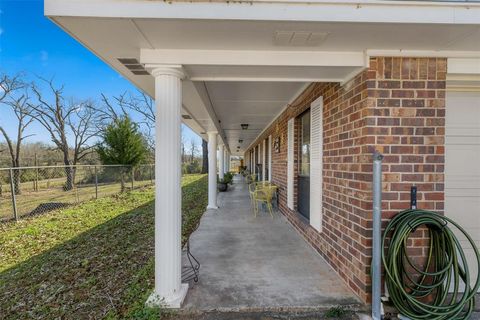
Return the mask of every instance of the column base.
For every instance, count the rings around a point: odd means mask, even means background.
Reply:
[[[155,291],[150,295],[146,302],[146,307],[159,307],[175,309],[179,309],[181,306],[186,296],[189,287],[188,283],[182,283],[180,289],[178,293],[169,297],[162,297],[158,295]]]
[[[207,210],[210,209],[214,209],[215,210],[219,208],[220,207],[216,206],[209,205],[207,206]]]

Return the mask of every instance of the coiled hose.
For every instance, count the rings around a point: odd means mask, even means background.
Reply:
[[[475,295],[480,285],[480,278],[477,272],[475,285],[471,285],[471,277],[465,254],[459,241],[449,226],[453,226],[463,233],[472,246],[477,259],[477,270],[480,270],[480,258],[479,251],[471,237],[459,225],[449,218],[430,211],[409,209],[397,214],[388,224],[383,235],[382,244],[384,249],[382,260],[385,271],[385,281],[391,301],[401,314],[411,319],[445,320],[450,319],[469,319],[475,305]],[[418,227],[427,227],[429,238],[428,256],[425,263],[420,266],[408,254],[408,238]]]

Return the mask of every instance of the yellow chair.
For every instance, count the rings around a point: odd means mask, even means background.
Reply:
[[[255,189],[253,193],[254,209],[254,213],[255,217],[257,216],[258,212],[258,202],[265,203],[272,218],[273,218],[273,214],[272,201],[274,195],[277,189],[277,186],[270,185],[261,187]]]
[[[271,184],[270,182],[266,181],[261,181],[259,182],[251,182],[248,186],[249,193],[252,204],[252,205],[255,209],[255,203],[254,199],[255,191],[266,186],[270,186]],[[251,175],[254,176],[256,175]]]
[[[254,183],[250,183],[248,186],[248,187],[250,198],[252,205],[253,206],[255,207],[254,196],[256,188],[256,185]]]

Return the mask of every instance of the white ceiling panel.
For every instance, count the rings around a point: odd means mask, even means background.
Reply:
[[[240,151],[237,155],[241,155],[246,148],[258,135],[274,118],[298,93],[305,85],[305,83],[293,82],[206,82],[207,89],[217,116],[226,135],[228,143],[234,155],[236,155],[237,146],[241,147]],[[248,130],[241,129],[241,124],[249,124]],[[243,140],[243,143],[239,144],[238,140]]]

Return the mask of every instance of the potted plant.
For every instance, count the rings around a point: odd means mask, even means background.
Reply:
[[[228,187],[228,183],[225,179],[225,178],[223,179],[219,179],[217,183],[217,185],[219,192],[223,192],[227,191]]]
[[[229,172],[227,172],[226,174],[225,172],[224,179],[227,184],[232,184],[233,182],[233,173]]]

